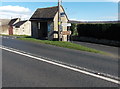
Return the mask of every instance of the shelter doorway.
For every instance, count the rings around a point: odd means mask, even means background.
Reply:
[[[38,38],[44,38],[48,37],[48,26],[47,22],[38,22]]]

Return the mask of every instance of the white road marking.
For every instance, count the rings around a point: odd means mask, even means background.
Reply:
[[[9,37],[5,37],[8,39],[9,39]]]
[[[101,76],[103,75],[99,75],[92,73],[91,73],[87,71],[82,70],[69,66],[62,64],[51,61],[41,58],[34,56],[33,56],[29,54],[22,53],[18,51],[12,50],[12,48],[9,49],[5,47],[1,46],[0,45],[0,49],[1,49],[14,53],[24,56],[38,60],[44,62],[58,66],[64,68],[74,71],[82,73],[88,75],[101,79],[108,81],[113,83],[120,84],[120,81],[107,77]]]
[[[4,36],[0,36],[1,37],[7,39],[16,39],[18,37],[10,37]]]

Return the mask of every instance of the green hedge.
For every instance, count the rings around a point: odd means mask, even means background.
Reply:
[[[120,23],[115,23],[117,24],[78,24],[77,26],[78,36],[80,37],[81,36],[92,37],[100,39],[102,39],[115,40],[120,41],[119,34],[120,36]]]

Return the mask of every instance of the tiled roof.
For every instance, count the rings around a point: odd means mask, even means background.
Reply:
[[[58,6],[56,6],[54,7],[42,8],[38,8],[35,12],[30,19],[31,20],[36,20],[34,19],[38,20],[36,19],[43,20],[52,20],[55,16],[58,10]]]

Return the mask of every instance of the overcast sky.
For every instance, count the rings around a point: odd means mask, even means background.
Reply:
[[[62,4],[67,14],[69,19],[73,20],[88,21],[111,21],[118,20],[118,1],[120,0],[63,0]],[[8,19],[17,17],[21,17],[23,19],[29,19],[34,12],[37,8],[41,8],[55,6],[57,5],[57,1],[59,0],[52,0],[52,3],[51,0],[44,0],[45,2],[38,0],[19,0],[21,1],[17,0],[3,0],[5,1],[1,0],[3,1],[0,4],[0,18],[8,18]]]

